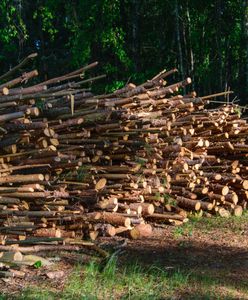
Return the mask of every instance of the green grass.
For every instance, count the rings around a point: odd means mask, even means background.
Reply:
[[[246,209],[241,217],[232,216],[229,218],[225,218],[218,216],[214,216],[210,218],[193,216],[188,217],[191,219],[186,223],[181,226],[175,227],[172,231],[174,238],[179,238],[183,236],[192,236],[196,229],[200,230],[202,233],[206,233],[216,229],[220,228],[224,231],[226,230],[231,231],[236,234],[243,234],[244,230],[248,228],[248,212]]]
[[[161,299],[164,295],[169,296],[173,293],[174,289],[180,288],[187,284],[188,279],[188,275],[177,271],[170,275],[156,266],[153,266],[146,270],[136,263],[122,268],[117,266],[116,258],[112,257],[101,271],[101,265],[93,262],[85,267],[80,266],[76,267],[74,271],[71,275],[65,288],[59,295],[55,292],[44,289],[31,288],[27,289],[19,296],[16,299],[80,299],[131,299]]]
[[[23,290],[22,293],[14,297],[0,296],[0,300],[10,299],[21,300],[49,300],[58,299],[67,300],[80,299],[84,300],[105,299],[135,299],[140,299],[145,300],[152,299],[172,299],[176,297],[175,299],[223,299],[223,294],[220,290],[220,282],[214,280],[206,274],[198,275],[192,271],[191,273],[173,269],[164,270],[158,265],[153,265],[150,267],[143,267],[137,263],[129,262],[124,266],[117,262],[117,258],[113,255],[104,266],[100,263],[92,262],[85,266],[80,265],[76,266],[73,272],[67,280],[67,283],[62,291],[57,291],[47,286],[45,281],[37,286],[31,286]],[[230,288],[224,292],[224,299],[235,299],[235,290]]]
[[[74,270],[66,280],[63,290],[59,291],[54,288],[47,280],[42,281],[25,289],[17,295],[11,297],[0,294],[0,300],[4,299],[24,300],[83,299],[87,300],[100,299],[148,299],[196,299],[248,299],[248,288],[245,277],[243,283],[240,277],[237,283],[229,278],[228,259],[226,268],[216,269],[215,264],[217,260],[213,259],[214,265],[213,270],[211,265],[207,268],[201,268],[201,257],[199,257],[199,267],[196,262],[191,265],[193,258],[197,260],[197,250],[184,255],[184,247],[187,252],[188,245],[192,241],[182,238],[178,245],[182,251],[181,257],[177,257],[177,252],[174,256],[171,252],[172,258],[163,255],[151,258],[152,263],[149,264],[149,259],[145,258],[145,264],[133,258],[124,255],[119,258],[114,254],[108,260],[100,262],[93,261],[86,265],[79,265],[75,266]],[[248,215],[246,211],[242,217],[232,217],[225,219],[220,217],[206,218],[202,218],[192,217],[190,221],[182,226],[176,227],[172,230],[173,236],[176,240],[182,237],[194,237],[195,231],[214,233],[217,227],[223,232],[228,231],[242,235],[247,228]],[[141,248],[139,256],[143,257]],[[213,249],[213,256],[216,250]],[[159,260],[154,261],[154,258]]]

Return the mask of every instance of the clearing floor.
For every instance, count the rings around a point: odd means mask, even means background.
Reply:
[[[155,228],[153,238],[137,240],[129,240],[122,238],[101,238],[97,243],[111,253],[110,258],[102,260],[98,257],[93,257],[88,253],[47,253],[42,255],[55,257],[58,261],[50,267],[42,267],[38,269],[29,269],[25,279],[0,280],[1,299],[248,299],[248,213],[241,217],[200,219],[195,218],[181,227],[166,226],[162,228]],[[46,273],[52,271],[64,271],[63,276],[57,279],[48,279]]]

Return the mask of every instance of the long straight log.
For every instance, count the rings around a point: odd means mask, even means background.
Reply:
[[[13,175],[2,177],[0,177],[0,183],[8,183],[25,182],[32,182],[43,181],[44,179],[44,175],[40,174],[32,174],[28,175]]]
[[[13,112],[15,113],[3,114],[5,115],[0,115],[0,122],[4,122],[9,121],[15,119],[21,118],[24,117],[25,113],[23,112]]]
[[[39,83],[38,86],[41,85],[46,85],[57,84],[61,82],[66,81],[66,80],[78,77],[80,77],[82,73],[88,70],[97,66],[98,62],[94,62],[94,63],[88,65],[84,67],[72,72],[62,76],[55,78],[50,79],[46,81]]]
[[[126,217],[120,214],[114,213],[102,212],[104,213],[97,212],[95,213],[88,213],[86,216],[88,220],[96,221],[100,222],[100,221],[104,222],[108,222],[110,224],[120,226],[130,227],[131,223],[131,221],[129,217]]]
[[[81,245],[43,245],[27,246],[23,247],[19,246],[4,246],[0,245],[0,251],[18,251],[22,253],[31,253],[35,252],[52,251],[80,251],[84,245],[82,243],[82,247]],[[92,246],[93,244],[94,243],[86,242],[85,241],[85,246]]]
[[[0,89],[4,88],[5,87],[9,88],[23,82],[25,82],[34,77],[38,76],[38,72],[37,70],[33,70],[33,71],[26,73],[24,73],[19,77],[3,84],[1,86],[0,84]]]
[[[18,70],[22,68],[24,66],[31,60],[37,57],[38,54],[37,53],[33,53],[29,55],[25,58],[17,65],[4,74],[0,76],[0,80],[5,79],[9,77]]]

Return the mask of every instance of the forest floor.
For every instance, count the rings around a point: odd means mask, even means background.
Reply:
[[[103,238],[99,241],[100,245],[107,248],[113,253],[108,260],[101,260],[85,254],[63,253],[59,255],[61,260],[56,262],[53,266],[30,270],[25,280],[15,279],[0,282],[0,299],[108,299],[248,299],[248,217],[247,213],[240,218],[232,217],[228,219],[217,218],[193,220],[181,227],[173,227],[169,226],[163,229],[155,229],[153,239],[138,240],[134,241],[119,239],[112,239],[110,243],[108,238]],[[63,277],[56,279],[47,279],[46,272],[51,271],[63,271]]]

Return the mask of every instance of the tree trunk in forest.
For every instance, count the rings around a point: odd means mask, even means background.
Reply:
[[[139,48],[138,43],[138,22],[140,5],[139,4],[139,0],[132,0],[132,7],[131,5],[132,13],[132,49],[134,65],[134,71],[137,73],[139,69],[139,62],[138,64],[139,58],[139,54],[140,56],[138,49]]]
[[[192,87],[194,91],[194,55],[192,47],[191,36],[191,22],[189,8],[189,4],[187,0],[186,10],[187,28],[187,32],[188,40],[187,38],[188,47],[188,51],[189,69],[189,74],[188,74],[192,79]]]
[[[216,28],[216,34],[215,36],[216,40],[217,56],[217,60],[216,69],[217,67],[216,73],[218,77],[217,78],[217,83],[219,80],[219,86],[216,87],[221,91],[223,90],[223,65],[222,50],[221,52],[222,47],[221,38],[221,32],[222,28],[221,24],[222,18],[222,0],[217,0],[216,5],[216,23],[217,21]]]
[[[184,77],[183,58],[182,53],[181,39],[180,34],[180,26],[179,13],[179,9],[178,2],[179,1],[175,0],[175,25],[177,44],[178,48],[179,62],[179,67],[180,73],[182,77],[183,79]]]
[[[39,33],[40,43],[41,61],[41,67],[42,73],[41,75],[46,81],[48,77],[47,67],[47,64],[45,58],[45,40],[44,33],[42,27],[42,21],[40,17],[39,19]]]
[[[240,18],[241,35],[240,42],[239,50],[238,71],[238,85],[237,90],[238,88],[239,95],[241,98],[241,104],[246,104],[247,102],[248,88],[248,0],[242,0],[240,2],[242,6],[242,14]]]
[[[244,8],[244,34],[245,42],[244,46],[246,50],[245,55],[245,79],[244,94],[246,98],[248,95],[248,0],[244,0],[244,4],[243,2]],[[243,99],[246,100],[248,99]]]

